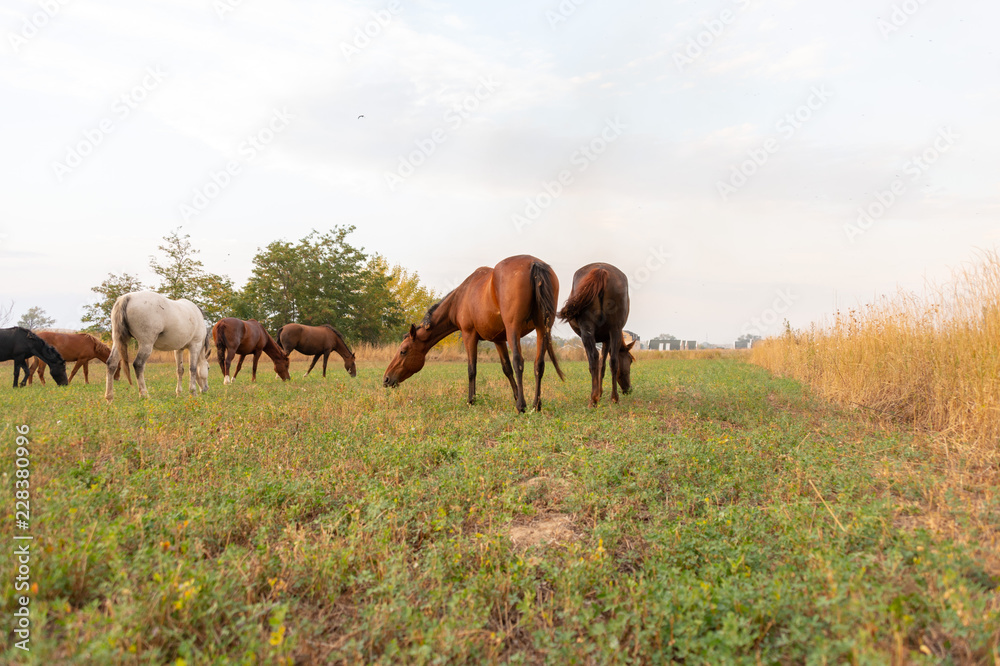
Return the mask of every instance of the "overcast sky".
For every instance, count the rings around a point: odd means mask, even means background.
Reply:
[[[848,0],[826,3],[786,0],[608,2],[593,0],[488,3],[231,0],[114,1],[110,0],[5,0],[0,6],[0,301],[19,314],[40,305],[63,327],[78,328],[82,307],[108,273],[130,272],[153,284],[148,264],[162,236],[182,225],[209,271],[226,274],[242,287],[258,247],[343,223],[357,225],[350,242],[418,272],[428,287],[447,292],[476,268],[517,253],[534,254],[556,268],[565,301],[575,269],[594,260],[614,263],[631,277],[632,309],[628,327],[645,339],[664,332],[699,341],[730,342],[743,332],[776,333],[786,317],[796,328],[899,287],[916,289],[1000,243],[1000,129],[999,4],[985,0]]]

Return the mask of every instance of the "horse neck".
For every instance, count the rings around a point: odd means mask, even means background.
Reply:
[[[459,326],[455,322],[452,313],[459,299],[457,298],[458,290],[455,290],[445,297],[434,310],[425,328],[428,332],[428,338],[429,346],[433,346],[449,335],[459,330]]]
[[[262,351],[269,356],[272,360],[283,358],[287,358],[287,356],[281,348],[265,329],[264,333],[265,337],[265,343]]]
[[[110,348],[93,338],[91,338],[95,355],[99,360],[106,363],[110,355]]]
[[[349,348],[342,336],[336,330],[331,328],[333,336],[333,350],[341,356],[345,361],[355,356]]]

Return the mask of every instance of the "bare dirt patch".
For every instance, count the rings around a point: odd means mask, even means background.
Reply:
[[[566,543],[578,539],[579,535],[575,529],[571,515],[557,513],[537,517],[527,524],[512,526],[509,531],[509,535],[515,547],[519,549],[525,549],[534,546]]]

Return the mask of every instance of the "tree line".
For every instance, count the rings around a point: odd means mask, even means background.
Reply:
[[[160,279],[156,286],[145,286],[137,276],[126,273],[109,275],[101,284],[91,288],[100,297],[97,303],[86,306],[82,319],[88,332],[103,334],[110,331],[110,312],[115,301],[123,294],[150,288],[172,299],[185,298],[197,303],[210,323],[229,316],[245,319],[257,319],[273,334],[284,324],[294,322],[310,325],[330,324],[351,340],[376,344],[398,341],[412,322],[419,321],[429,306],[438,299],[438,295],[421,284],[418,276],[376,254],[370,255],[348,242],[347,238],[356,228],[352,226],[337,226],[324,233],[314,231],[297,241],[276,240],[259,250],[253,259],[253,272],[242,289],[238,289],[228,276],[207,272],[197,257],[200,251],[192,246],[189,235],[177,228],[164,237],[159,249],[163,256],[150,258],[150,269]]]

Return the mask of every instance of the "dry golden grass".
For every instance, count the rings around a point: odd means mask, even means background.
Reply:
[[[748,358],[750,350],[712,349],[708,350],[651,351],[647,350],[633,350],[637,361],[659,359],[688,360],[701,360],[725,358]],[[428,361],[455,362],[464,362],[466,358],[465,349],[456,333],[435,346],[428,355]],[[398,344],[374,345],[362,343],[352,347],[358,361],[368,361],[388,364],[395,355],[398,348]],[[586,361],[586,355],[582,346],[569,344],[557,349],[557,355],[560,361]],[[498,362],[498,357],[494,345],[487,343],[480,343],[479,352],[479,362]],[[174,363],[174,352],[154,351],[149,360],[152,363]],[[294,351],[291,356],[293,361],[302,361],[311,358]],[[531,359],[534,354],[534,347],[526,352]],[[134,359],[135,349],[130,349],[130,360]],[[212,363],[216,364],[214,348],[212,354]],[[333,364],[336,354],[332,354],[329,362]]]
[[[904,293],[882,298],[870,305],[835,314],[832,324],[815,326],[804,332],[790,331],[755,345],[749,360],[779,374],[803,380],[820,394],[839,403],[857,406],[878,416],[910,424],[917,430],[944,434],[952,442],[970,444],[984,452],[995,453],[1000,436],[1000,256],[994,251],[982,253],[977,262],[958,269],[949,285],[928,287],[923,295]]]

